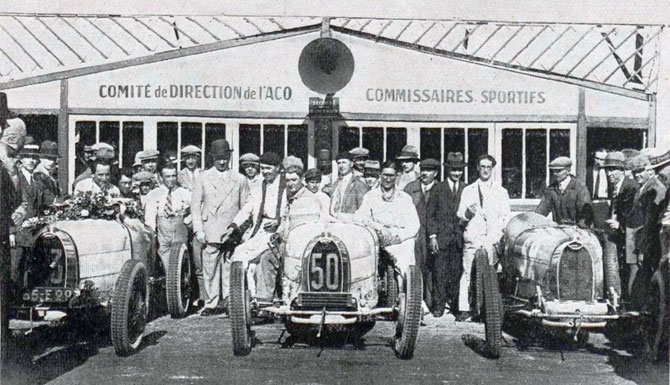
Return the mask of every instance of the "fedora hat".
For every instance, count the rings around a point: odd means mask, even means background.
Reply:
[[[466,163],[464,161],[464,157],[462,153],[460,152],[448,152],[447,157],[445,165],[450,168],[455,168],[457,169],[466,167]]]
[[[40,155],[38,146],[34,144],[28,144],[23,147],[19,153],[20,156],[32,156],[37,157]]]
[[[651,149],[648,154],[652,169],[653,168],[660,168],[670,162],[670,150],[667,150],[656,147]]]
[[[625,163],[626,159],[624,153],[617,151],[612,152],[608,152],[606,156],[602,165],[603,168],[610,168],[625,169]]]
[[[418,162],[419,158],[418,151],[416,147],[412,145],[405,145],[402,149],[400,153],[396,158],[396,160],[417,160]]]
[[[228,141],[224,139],[218,139],[211,143],[210,155],[214,158],[224,158],[229,159],[230,155],[233,150],[231,149]]]
[[[58,147],[57,143],[56,143],[52,141],[46,140],[41,143],[41,144],[39,152],[40,157],[45,158],[59,158]]]

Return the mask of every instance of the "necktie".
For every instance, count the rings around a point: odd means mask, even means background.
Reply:
[[[170,217],[174,215],[172,203],[171,192],[171,190],[168,190],[164,211],[164,213],[166,217]]]
[[[594,189],[593,194],[593,198],[597,198],[599,197],[600,181],[600,172],[598,171],[596,171],[596,177]]]
[[[453,182],[452,185],[452,191],[453,195],[456,195],[458,190],[458,187],[457,182]]]
[[[481,190],[481,186],[478,185],[479,199],[480,202],[480,206],[483,210],[483,195]]]

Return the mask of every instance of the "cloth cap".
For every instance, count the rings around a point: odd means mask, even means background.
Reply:
[[[301,159],[291,155],[283,159],[283,165],[284,169],[288,169],[290,167],[298,167],[302,170],[304,170],[304,165]]]
[[[440,162],[432,158],[428,158],[423,160],[420,162],[420,167],[421,169],[434,170],[439,170],[441,165]]]
[[[93,145],[92,147],[95,151],[96,155],[94,155],[98,158],[105,159],[113,159],[115,158],[115,154],[114,148],[110,145],[106,143],[102,142]]]
[[[85,152],[94,152],[94,150],[91,145],[84,145],[83,150]]]
[[[568,168],[572,166],[572,161],[570,158],[562,156],[563,157],[558,157],[553,160],[549,163],[549,169],[557,169]]]
[[[349,153],[352,157],[352,158],[359,157],[368,157],[369,155],[369,150],[365,148],[361,147],[357,147],[350,150]]]
[[[40,156],[46,158],[58,158],[59,156],[58,150],[58,146],[56,142],[46,140],[41,143],[40,150]]]
[[[281,157],[277,154],[273,152],[269,151],[270,152],[265,152],[261,155],[259,160],[261,164],[276,166],[280,165],[281,161]]]
[[[307,182],[314,180],[320,182],[322,178],[322,174],[319,170],[315,168],[311,168],[306,171],[304,175],[304,180]]]
[[[136,153],[132,167],[142,166],[141,159],[144,152],[145,151],[140,151]]]
[[[339,152],[336,157],[336,161],[337,160],[345,159],[352,160],[352,157],[350,153],[348,152]]]
[[[626,160],[628,160],[640,154],[640,151],[633,149],[624,149],[620,151],[625,155]]]
[[[418,152],[417,148],[413,145],[405,145],[402,149],[400,153],[396,158],[396,160],[417,160],[419,159]]]
[[[595,159],[601,160],[605,160],[607,156],[608,153],[605,151],[596,151],[595,154]]]
[[[243,163],[255,163],[255,164],[259,163],[260,159],[261,158],[257,155],[252,153],[246,153],[242,155],[241,155],[239,160],[240,160],[241,165]]]
[[[618,151],[614,151],[616,152],[611,152],[607,154],[606,158],[604,159],[603,168],[612,168],[625,169],[625,163],[626,159],[623,153]]]
[[[464,157],[462,153],[458,152],[449,152],[447,155],[447,159],[445,165],[450,168],[463,168],[467,165],[464,162]]]
[[[629,160],[628,164],[628,168],[632,171],[641,171],[647,169],[651,164],[648,156],[644,155],[645,154],[641,154],[636,156]]]
[[[658,168],[667,164],[670,160],[670,150],[666,150],[656,147],[651,149],[648,155],[650,162],[651,168]]]
[[[20,156],[39,156],[39,146],[38,146],[34,144],[26,144],[19,153]]]
[[[184,147],[183,147],[181,151],[182,155],[201,155],[201,149],[198,147],[194,145],[188,145]]]
[[[150,183],[153,181],[154,175],[151,173],[147,171],[141,171],[139,172],[134,174],[132,178],[133,181],[141,184],[142,183]]]
[[[27,134],[25,122],[19,118],[14,118],[6,120],[7,125],[6,128],[2,131],[2,135],[0,138],[0,142],[4,143],[15,150],[19,150],[25,143],[25,139]]]
[[[376,160],[367,160],[365,163],[365,171],[375,171],[379,172],[381,167],[380,162]]]
[[[228,141],[224,139],[218,139],[211,143],[210,155],[214,158],[225,159],[229,159],[232,151]]]
[[[153,149],[150,149],[143,151],[141,155],[140,156],[140,161],[143,161],[157,158],[160,154],[159,150]]]

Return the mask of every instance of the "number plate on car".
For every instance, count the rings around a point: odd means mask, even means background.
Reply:
[[[74,293],[72,289],[60,287],[38,287],[29,292],[27,291],[23,293],[23,299],[26,301],[37,302],[41,303],[46,302],[67,302],[73,297]]]

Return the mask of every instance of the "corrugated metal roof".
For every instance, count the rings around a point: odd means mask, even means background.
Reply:
[[[462,21],[334,18],[329,21],[331,25],[343,31],[390,43],[394,42],[422,50],[450,54],[460,58],[486,64],[581,80],[649,93],[655,92],[658,76],[661,26],[608,25],[527,23],[522,24]],[[110,63],[229,40],[241,39],[318,25],[322,19],[307,17],[134,16],[23,15],[0,15],[0,84],[42,75]]]

